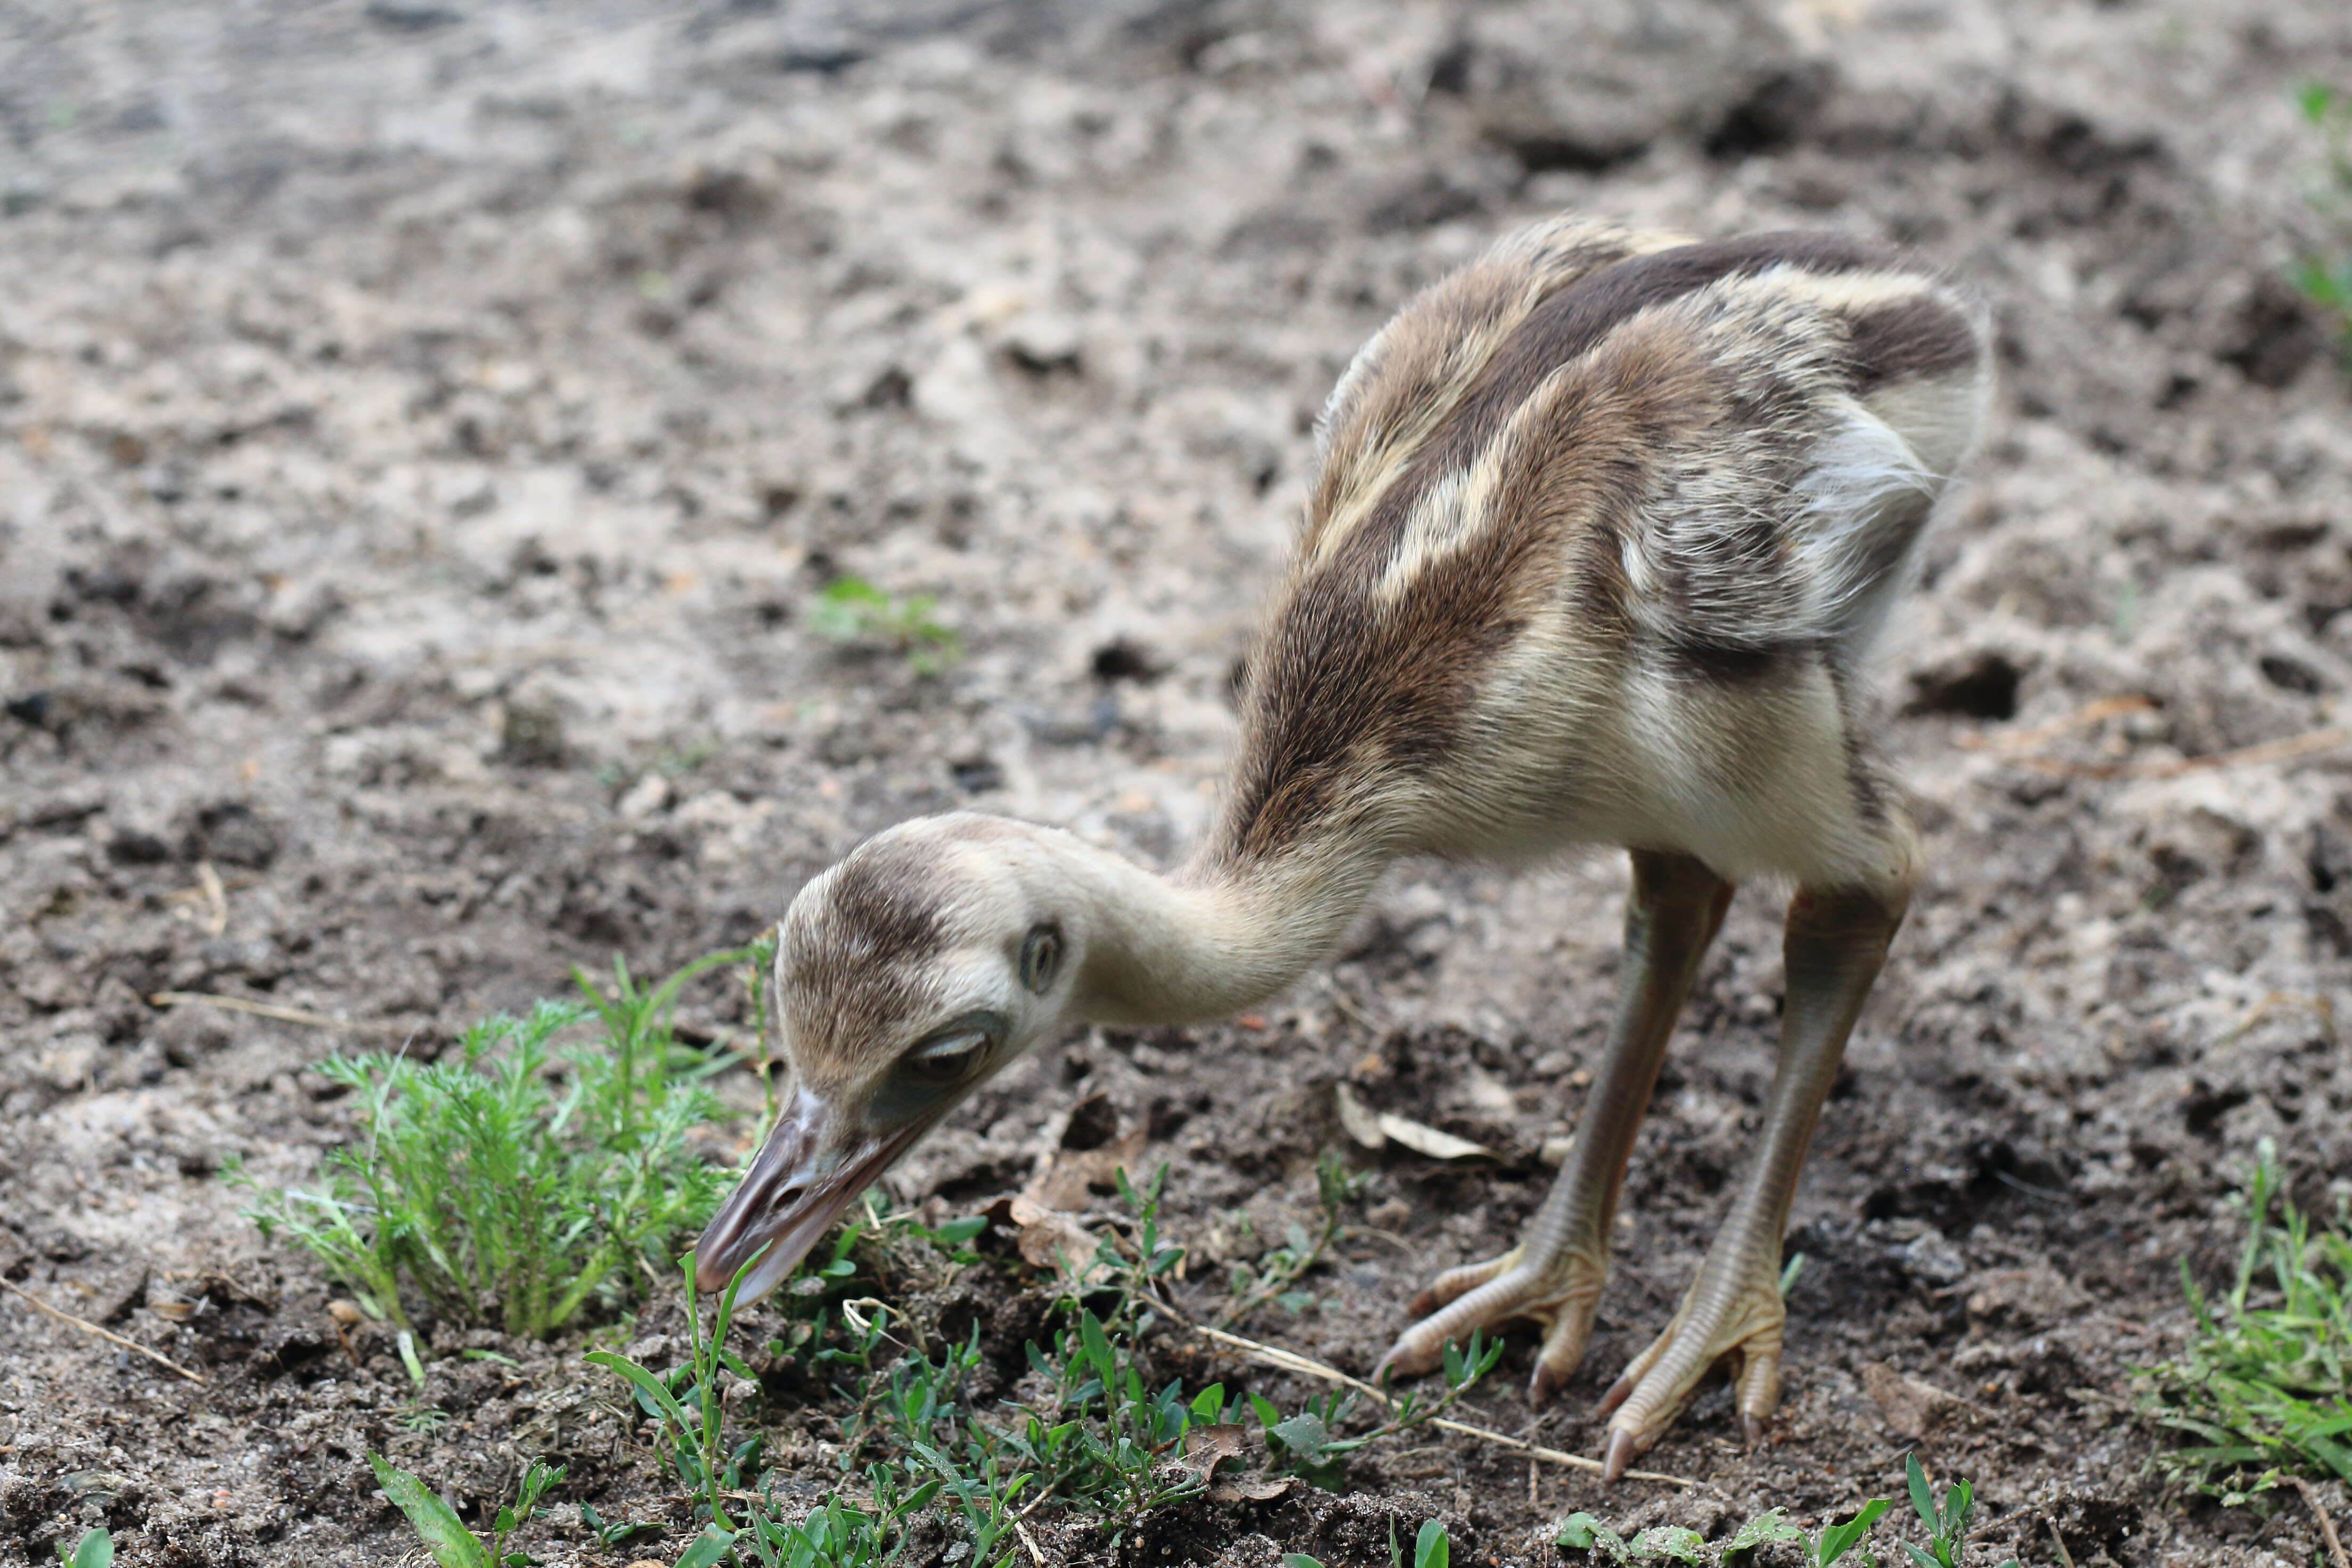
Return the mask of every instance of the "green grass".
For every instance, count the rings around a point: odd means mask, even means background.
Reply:
[[[1865,1543],[1891,1504],[1884,1498],[1867,1500],[1849,1519],[1811,1533],[1787,1520],[1784,1509],[1775,1508],[1756,1516],[1719,1542],[1708,1542],[1697,1532],[1682,1527],[1651,1526],[1628,1540],[1587,1512],[1573,1513],[1561,1524],[1557,1544],[1612,1563],[1668,1562],[1729,1568],[1749,1561],[1748,1553],[1770,1542],[1794,1545],[1809,1568],[1825,1568],[1843,1561],[1852,1568],[1879,1568],[1881,1559]],[[1966,1543],[1975,1500],[1972,1486],[1965,1479],[1953,1480],[1938,1500],[1916,1454],[1906,1455],[1907,1491],[1924,1534],[1923,1543],[1897,1542],[1915,1568],[1967,1568]],[[2000,1568],[2019,1568],[2013,1557]]]
[[[2292,266],[2291,278],[2299,290],[2335,322],[2347,366],[2352,366],[2352,91],[2313,81],[2297,91],[2297,107],[2322,139],[2321,158],[2307,171],[2305,199],[2328,236],[2321,249],[2300,256]]]
[[[1288,1415],[1256,1393],[1235,1400],[1221,1384],[1192,1391],[1152,1373],[1152,1343],[1170,1315],[1160,1286],[1183,1255],[1159,1226],[1160,1177],[1141,1188],[1116,1176],[1131,1220],[1127,1235],[1102,1239],[1095,1258],[1059,1279],[1048,1341],[1025,1347],[1030,1373],[1017,1399],[982,1409],[971,1390],[984,1357],[980,1334],[929,1349],[895,1310],[874,1302],[819,1300],[856,1272],[855,1259],[915,1246],[970,1265],[977,1219],[931,1230],[866,1205],[815,1269],[812,1315],[767,1343],[771,1356],[790,1356],[838,1397],[841,1485],[822,1509],[796,1525],[783,1522],[769,1476],[759,1482],[762,1442],[756,1419],[730,1411],[716,1394],[724,1374],[751,1375],[728,1346],[734,1288],[718,1301],[706,1332],[688,1274],[685,1298],[695,1321],[684,1362],[657,1371],[607,1351],[587,1358],[622,1379],[656,1427],[656,1453],[694,1506],[695,1538],[681,1563],[787,1568],[890,1561],[915,1515],[932,1510],[966,1547],[976,1568],[1006,1568],[1024,1560],[1016,1524],[1047,1506],[1096,1526],[1114,1552],[1140,1520],[1205,1492],[1219,1464],[1240,1462],[1254,1447],[1263,1471],[1339,1488],[1349,1454],[1435,1418],[1493,1367],[1499,1346],[1448,1347],[1446,1391],[1431,1403],[1408,1394],[1367,1431],[1340,1435],[1357,1407],[1353,1394],[1333,1394]],[[1444,1563],[1444,1530],[1424,1530],[1416,1563]]]
[[[919,675],[937,676],[962,657],[960,635],[935,618],[936,600],[929,595],[893,596],[856,576],[838,577],[815,596],[807,612],[807,625],[818,635],[837,643],[879,642],[901,656]]]
[[[394,1466],[378,1454],[368,1455],[382,1490],[406,1517],[439,1568],[520,1568],[533,1560],[524,1553],[506,1551],[509,1540],[529,1521],[546,1510],[538,1507],[539,1500],[564,1474],[563,1468],[536,1462],[526,1467],[514,1504],[501,1507],[494,1516],[491,1540],[487,1545],[464,1526],[449,1505],[415,1476]]]
[[[1451,1553],[1450,1537],[1442,1521],[1433,1518],[1425,1521],[1417,1531],[1409,1561],[1412,1568],[1450,1568]],[[1325,1568],[1318,1560],[1306,1553],[1286,1552],[1281,1558],[1282,1568]],[[1390,1533],[1390,1553],[1391,1568],[1406,1568],[1408,1558],[1405,1550],[1396,1536],[1392,1520]]]
[[[2275,1147],[2265,1139],[2237,1204],[2248,1227],[2231,1288],[2219,1301],[2210,1300],[2181,1259],[2181,1282],[2194,1321],[2181,1358],[2140,1370],[2142,1414],[2186,1441],[2157,1454],[2159,1467],[2227,1503],[2239,1504],[2294,1476],[2336,1477],[2352,1482],[2352,1399],[2346,1372],[2352,1360],[2352,1228],[2341,1196],[2333,1226],[2316,1227],[2284,1195]]]
[[[864,1568],[897,1560],[919,1515],[942,1523],[974,1568],[1009,1568],[1026,1560],[1021,1522],[1037,1514],[1090,1524],[1114,1553],[1146,1519],[1247,1470],[1343,1490],[1355,1456],[1439,1417],[1492,1371],[1501,1348],[1479,1336],[1445,1349],[1443,1384],[1380,1399],[1341,1387],[1285,1409],[1256,1389],[1187,1388],[1157,1364],[1182,1326],[1165,1287],[1185,1253],[1159,1218],[1164,1168],[1146,1185],[1115,1177],[1127,1218],[1054,1278],[1046,1332],[1025,1347],[1028,1374],[1001,1401],[976,1394],[987,1370],[981,1331],[945,1343],[876,1295],[904,1299],[906,1281],[966,1268],[1017,1268],[973,1250],[982,1219],[928,1226],[868,1197],[777,1299],[784,1321],[765,1342],[771,1371],[837,1422],[837,1473],[831,1494],[812,1512],[782,1497],[765,1455],[763,1380],[730,1344],[737,1287],[700,1300],[685,1259],[686,1346],[677,1364],[648,1367],[607,1348],[585,1353],[650,1420],[665,1490],[688,1510],[677,1568]],[[731,1178],[688,1152],[686,1132],[718,1109],[702,1080],[744,1054],[681,1047],[669,1023],[680,989],[698,973],[745,963],[751,1012],[764,1027],[764,947],[713,954],[648,988],[620,966],[604,987],[579,976],[580,1000],[484,1021],[436,1065],[380,1054],[328,1059],[318,1069],[358,1097],[354,1144],[330,1155],[316,1184],[257,1194],[247,1212],[269,1233],[313,1252],[371,1312],[389,1321],[419,1397],[401,1417],[415,1432],[448,1418],[424,1405],[420,1323],[487,1324],[533,1338],[625,1309],[674,1262]],[[1565,1521],[1559,1542],[1613,1561],[1727,1562],[1765,1542],[1795,1542],[1814,1567],[1876,1565],[1864,1542],[1887,1505],[1876,1499],[1848,1521],[1811,1535],[1771,1510],[1721,1543],[1657,1526],[1623,1539],[1587,1513]],[[372,1455],[380,1484],[442,1568],[520,1568],[533,1559],[517,1545],[564,1472],[535,1463],[479,1536],[421,1480]],[[1338,1238],[1357,1183],[1328,1160],[1318,1172],[1323,1216],[1233,1280],[1226,1319],[1265,1306],[1301,1306],[1299,1281]],[[1936,1500],[1915,1458],[1910,1487],[1926,1544],[1902,1543],[1916,1568],[1960,1568],[1973,1495],[1962,1480]],[[583,1504],[580,1520],[603,1548],[644,1554],[643,1536],[677,1532],[674,1500],[653,1520],[608,1520]],[[1441,1521],[1391,1549],[1397,1567],[1445,1568],[1452,1548]],[[2301,1258],[2308,1238],[2290,1209],[2285,1248]],[[2334,1321],[2341,1342],[2340,1268]]]
[[[1213,1321],[1216,1327],[1230,1326],[1269,1302],[1293,1312],[1302,1310],[1314,1300],[1312,1292],[1297,1288],[1297,1282],[1325,1256],[1344,1231],[1343,1207],[1359,1198],[1369,1173],[1350,1174],[1335,1154],[1326,1152],[1318,1161],[1317,1171],[1320,1222],[1314,1231],[1295,1221],[1287,1228],[1284,1245],[1268,1250],[1253,1264],[1237,1261],[1229,1266],[1231,1300]]]
[[[689,1049],[675,1041],[669,1019],[684,983],[715,966],[751,961],[755,1009],[761,953],[748,949],[712,954],[647,989],[618,964],[609,993],[578,976],[582,1004],[541,1003],[524,1017],[495,1016],[465,1032],[454,1058],[430,1064],[383,1053],[330,1058],[314,1069],[355,1094],[357,1142],[325,1157],[317,1182],[282,1191],[263,1189],[234,1163],[224,1175],[257,1194],[246,1212],[265,1233],[312,1252],[370,1314],[395,1324],[413,1363],[413,1330],[420,1314],[448,1326],[492,1325],[517,1336],[543,1337],[594,1310],[614,1312],[635,1298],[642,1279],[666,1275],[677,1248],[706,1222],[731,1178],[687,1149],[687,1133],[719,1109],[701,1080],[735,1059],[730,1051]],[[558,1038],[593,1025],[589,1038],[559,1048]]]

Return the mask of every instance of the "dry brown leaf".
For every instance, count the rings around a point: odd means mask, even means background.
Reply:
[[[1476,1158],[1500,1159],[1494,1152],[1479,1144],[1393,1113],[1384,1112],[1378,1115],[1378,1125],[1388,1139],[1425,1156],[1441,1160]]]
[[[1133,1177],[1147,1141],[1147,1129],[1139,1126],[1100,1146],[1081,1151],[1063,1150],[1056,1152],[1050,1165],[1030,1180],[1023,1194],[1050,1210],[1078,1211],[1090,1205],[1093,1186],[1111,1186],[1115,1172],[1125,1167]]]
[[[1339,1119],[1343,1128],[1357,1143],[1370,1150],[1378,1151],[1385,1145],[1386,1136],[1380,1125],[1380,1118],[1360,1101],[1345,1082],[1335,1084],[1335,1100]]]
[[[1335,1104],[1343,1128],[1357,1143],[1376,1151],[1391,1142],[1428,1157],[1442,1160],[1477,1158],[1500,1159],[1499,1155],[1486,1147],[1412,1120],[1389,1112],[1376,1112],[1363,1105],[1345,1082],[1334,1085]]]
[[[1213,1502],[1229,1504],[1245,1501],[1265,1501],[1283,1496],[1290,1488],[1294,1478],[1243,1475],[1215,1483],[1208,1494]]]
[[[1240,1458],[1245,1452],[1245,1428],[1238,1424],[1224,1423],[1189,1429],[1184,1437],[1185,1463],[1206,1479],[1211,1478],[1217,1465],[1226,1460]]]
[[[1103,1266],[1096,1259],[1097,1239],[1075,1215],[1046,1207],[1024,1194],[1010,1200],[1009,1216],[1017,1228],[1016,1247],[1024,1260],[1035,1268],[1073,1272],[1081,1282],[1091,1283],[1104,1275]]]

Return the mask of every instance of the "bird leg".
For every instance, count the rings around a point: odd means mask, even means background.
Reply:
[[[1693,858],[1636,849],[1625,920],[1624,955],[1610,1039],[1565,1168],[1517,1247],[1498,1258],[1447,1271],[1417,1297],[1411,1310],[1419,1320],[1400,1337],[1381,1364],[1409,1375],[1436,1367],[1448,1340],[1466,1340],[1473,1329],[1530,1319],[1547,1329],[1530,1386],[1530,1397],[1541,1403],[1575,1371],[1586,1347],[1610,1258],[1611,1230],[1627,1160],[1654,1087],[1667,1042],[1702,958],[1721,923],[1734,887]]]
[[[1908,892],[1800,888],[1789,910],[1784,939],[1786,999],[1777,1067],[1756,1155],[1696,1277],[1667,1329],[1631,1363],[1601,1401],[1601,1413],[1613,1412],[1603,1474],[1611,1481],[1661,1436],[1710,1371],[1720,1365],[1729,1372],[1747,1437],[1756,1443],[1779,1402],[1784,1309],[1779,1285],[1784,1229],[1811,1134],[1840,1066],[1843,1047],[1904,913]]]

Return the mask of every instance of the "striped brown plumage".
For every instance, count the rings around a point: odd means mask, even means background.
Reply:
[[[1562,217],[1512,237],[1405,306],[1342,374],[1318,425],[1319,471],[1296,551],[1247,665],[1239,743],[1218,820],[1184,867],[1163,878],[1064,832],[968,813],[918,819],[878,835],[800,891],[784,920],[776,973],[782,1047],[794,1072],[793,1101],[697,1249],[706,1289],[745,1268],[745,1300],[772,1288],[862,1187],[1007,1061],[1073,1022],[1180,1023],[1263,1003],[1329,952],[1388,866],[1413,853],[1515,863],[1582,847],[1623,846],[1633,861],[1618,1007],[1568,1165],[1517,1249],[1439,1277],[1383,1364],[1407,1373],[1434,1365],[1446,1341],[1514,1319],[1544,1325],[1532,1390],[1546,1398],[1576,1369],[1593,1322],[1624,1165],[1681,1003],[1738,880],[1791,882],[1780,1064],[1727,1219],[1673,1321],[1611,1390],[1610,1474],[1660,1436],[1710,1365],[1727,1368],[1751,1438],[1778,1405],[1782,1330],[1778,1248],[1813,1121],[1918,872],[1916,832],[1871,738],[1865,661],[1908,580],[1934,507],[1977,437],[1988,396],[1985,312],[1960,289],[1890,251],[1843,237],[1786,233],[1707,243]]]

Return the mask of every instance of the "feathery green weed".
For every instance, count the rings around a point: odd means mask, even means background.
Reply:
[[[224,1175],[257,1194],[245,1211],[265,1233],[309,1250],[352,1289],[363,1310],[412,1335],[415,1306],[437,1321],[540,1338],[571,1322],[590,1304],[614,1310],[634,1297],[638,1272],[666,1268],[677,1246],[708,1220],[730,1178],[687,1148],[688,1132],[719,1111],[703,1079],[736,1058],[730,1050],[690,1048],[675,1040],[670,1018],[680,986],[712,966],[746,962],[761,968],[765,945],[708,955],[656,986],[641,987],[619,963],[610,994],[578,976],[586,1005],[543,1002],[521,1018],[496,1016],[466,1031],[454,1059],[427,1064],[385,1052],[327,1058],[313,1069],[357,1095],[357,1142],[327,1156],[315,1184],[267,1191],[233,1163]],[[556,1037],[593,1019],[602,1037],[558,1050]]]

